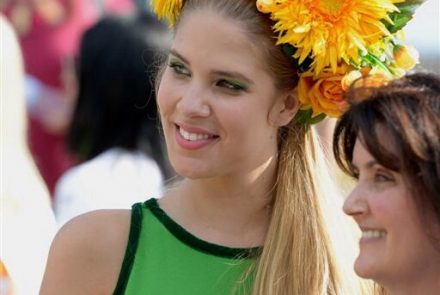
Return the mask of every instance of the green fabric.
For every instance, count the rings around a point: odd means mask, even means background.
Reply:
[[[176,295],[225,295],[248,294],[253,280],[252,274],[245,276],[259,250],[258,248],[244,249],[229,248],[209,243],[201,240],[187,232],[170,218],[159,207],[156,199],[151,199],[142,204],[141,216],[133,217],[136,213],[135,209],[140,205],[133,206],[132,225],[140,220],[141,227],[130,231],[129,243],[118,283],[119,289],[115,289],[115,294]],[[133,236],[138,236],[138,240],[133,240]]]

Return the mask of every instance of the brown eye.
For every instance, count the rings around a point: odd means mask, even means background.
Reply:
[[[245,88],[237,83],[232,82],[227,80],[222,79],[217,82],[216,85],[217,86],[228,89],[229,90],[236,91],[240,91],[245,90]]]
[[[394,179],[393,177],[388,175],[385,173],[383,173],[379,172],[375,174],[374,177],[375,182],[385,182],[394,181]]]
[[[190,72],[185,66],[179,63],[174,62],[170,62],[168,65],[173,71],[175,74],[180,75],[190,76],[191,73]]]

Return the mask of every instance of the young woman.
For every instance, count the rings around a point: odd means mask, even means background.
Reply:
[[[440,289],[440,101],[440,79],[433,74],[411,74],[380,89],[354,89],[348,97],[353,100],[353,105],[337,125],[334,141],[335,155],[341,167],[357,179],[357,185],[345,202],[343,210],[357,222],[362,232],[360,243],[360,252],[354,267],[357,274],[363,277],[372,279],[385,288],[381,293],[402,294],[437,294]]]
[[[120,294],[288,294],[356,294],[360,289],[346,264],[351,264],[350,232],[337,214],[342,213],[323,164],[322,154],[316,143],[309,121],[312,112],[319,115],[323,109],[301,109],[298,97],[298,67],[281,46],[277,46],[271,18],[257,9],[259,2],[244,0],[184,1],[163,1],[155,4],[156,11],[169,11],[171,24],[175,25],[174,38],[166,64],[159,75],[157,98],[169,158],[173,167],[184,178],[158,201],[154,199],[134,206],[130,216],[130,211],[104,211],[88,214],[73,220],[60,231],[54,242],[41,294],[54,294],[61,290],[75,294],[115,293]],[[336,114],[341,103],[327,101],[326,105],[332,107],[331,114]],[[326,73],[331,81],[340,80],[341,75]],[[339,95],[331,90],[326,92],[335,102]],[[327,70],[332,66],[324,61]]]

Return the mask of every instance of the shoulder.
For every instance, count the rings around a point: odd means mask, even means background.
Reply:
[[[97,248],[96,250],[102,251],[99,246],[104,242],[117,239],[129,232],[130,222],[131,210],[97,210],[87,213],[86,213],[74,218],[63,226],[58,232],[54,241],[62,241],[67,237],[71,238],[80,245],[85,246],[90,250]]]
[[[42,287],[41,294],[85,294],[111,293],[116,284],[126,249],[130,227],[131,210],[98,210],[78,216],[67,223],[59,230],[52,244]]]

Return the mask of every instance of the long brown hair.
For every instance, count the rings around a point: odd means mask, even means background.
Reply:
[[[434,74],[424,73],[415,73],[394,81],[382,88],[353,88],[348,92],[347,97],[351,104],[350,110],[344,114],[335,129],[334,142],[334,152],[336,160],[340,167],[348,173],[352,175],[352,161],[355,141],[359,137],[367,149],[380,164],[390,169],[401,173],[404,178],[419,211],[420,221],[425,225],[428,234],[440,252],[440,106],[440,78]],[[392,151],[383,144],[383,131],[393,144]]]
[[[325,175],[326,169],[323,156],[313,130],[308,126],[292,121],[289,125],[279,129],[278,152],[278,164],[270,224],[262,252],[255,264],[256,277],[252,292],[256,295],[271,295],[292,294],[305,295],[328,294],[358,294],[360,286],[352,274],[352,262],[350,254],[350,239],[347,234],[337,236],[330,233],[331,230],[338,230],[344,227],[334,213],[343,213],[340,206],[332,192],[331,184],[325,183],[329,178],[329,174]],[[247,0],[186,0],[176,27],[178,31],[180,21],[191,14],[193,10],[210,9],[242,25],[249,34],[249,38],[257,44],[259,52],[268,72],[272,74],[275,85],[279,90],[292,90],[297,86],[298,80],[297,70],[292,62],[286,56],[280,47],[276,46],[270,18],[257,11],[255,1]],[[335,240],[342,244],[342,238],[346,247],[335,247]],[[346,264],[342,263],[341,257],[346,258]],[[330,226],[331,221],[338,225]],[[343,253],[336,258],[338,251]],[[325,187],[326,194],[322,193]]]

